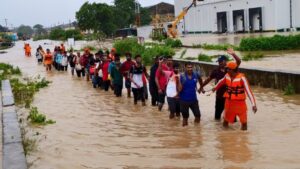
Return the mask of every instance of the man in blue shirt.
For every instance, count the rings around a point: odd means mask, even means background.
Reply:
[[[189,113],[189,109],[191,109],[195,117],[195,123],[200,123],[200,121],[201,115],[197,98],[197,83],[198,81],[201,87],[202,85],[202,79],[199,73],[194,72],[193,70],[193,66],[190,62],[185,65],[185,71],[180,77],[179,89],[180,95],[180,108],[183,118],[183,126],[187,126],[188,124]]]

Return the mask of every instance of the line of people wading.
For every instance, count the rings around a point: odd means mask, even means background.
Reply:
[[[45,63],[46,71],[50,71],[53,65],[57,71],[67,71],[70,65],[72,76],[76,74],[79,78],[84,76],[88,82],[91,78],[93,88],[99,88],[106,91],[113,90],[116,97],[121,97],[124,84],[127,91],[127,97],[130,98],[132,91],[134,100],[134,105],[137,105],[139,100],[144,107],[148,98],[148,83],[151,96],[151,102],[152,106],[157,106],[159,111],[161,111],[167,99],[168,107],[170,113],[169,118],[171,119],[183,117],[182,126],[188,126],[189,110],[190,108],[195,118],[194,123],[200,123],[201,115],[197,97],[197,93],[216,92],[215,111],[215,120],[221,120],[221,116],[224,111],[224,119],[223,126],[227,128],[229,123],[234,123],[237,116],[240,122],[242,130],[247,130],[247,117],[246,94],[251,101],[253,113],[256,113],[257,109],[255,99],[248,82],[244,74],[240,73],[238,68],[241,62],[240,58],[236,55],[233,49],[228,49],[227,53],[232,56],[235,61],[228,61],[227,57],[223,55],[219,56],[218,60],[219,66],[213,70],[207,79],[203,81],[199,71],[194,71],[194,66],[190,63],[185,63],[185,72],[180,72],[178,63],[173,63],[172,57],[168,56],[156,56],[153,64],[150,69],[150,75],[142,63],[142,59],[141,55],[136,55],[133,60],[130,52],[125,54],[126,60],[121,64],[120,54],[113,48],[104,52],[101,50],[94,54],[91,53],[89,49],[85,49],[83,53],[77,52],[76,54],[71,51],[68,56],[63,44],[56,46],[53,53],[48,48],[45,53],[40,45],[36,52],[36,56],[39,63]],[[205,92],[204,88],[211,80],[215,80],[215,87]]]

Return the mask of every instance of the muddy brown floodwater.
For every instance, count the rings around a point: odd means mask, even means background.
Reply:
[[[50,86],[40,91],[35,97],[33,105],[38,107],[48,118],[56,120],[56,124],[30,129],[42,134],[38,136],[37,150],[26,156],[31,169],[89,169],[112,168],[147,168],[182,169],[191,168],[200,169],[247,169],[251,168],[264,169],[295,169],[300,168],[300,99],[299,95],[291,97],[283,97],[281,92],[269,89],[254,88],[259,110],[256,115],[249,111],[249,129],[246,133],[239,130],[239,124],[232,125],[228,130],[224,130],[219,122],[214,122],[214,96],[199,95],[199,99],[202,116],[201,124],[196,126],[192,123],[193,115],[188,127],[182,128],[180,120],[169,120],[166,105],[161,113],[155,108],[151,107],[149,101],[147,107],[133,106],[133,101],[125,97],[115,98],[112,92],[105,92],[91,88],[91,84],[82,79],[72,77],[70,73],[56,72],[47,73],[41,65],[37,65],[34,57],[24,58],[22,48],[24,42],[17,42],[16,46],[0,57],[0,62],[7,62],[19,66],[25,74],[30,75],[40,74],[52,82]],[[32,42],[34,49],[40,42]]]

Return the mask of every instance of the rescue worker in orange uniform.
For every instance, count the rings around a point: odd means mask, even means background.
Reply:
[[[47,48],[46,53],[44,56],[44,64],[46,67],[46,71],[51,71],[51,66],[53,61],[53,57],[50,51],[50,49],[48,49]]]
[[[226,87],[226,91],[224,94],[225,100],[226,98],[225,105],[225,112],[223,125],[224,127],[228,127],[228,123],[233,123],[235,119],[236,116],[239,117],[241,124],[241,130],[247,130],[247,116],[246,95],[247,95],[251,101],[252,107],[253,112],[256,113],[257,111],[256,102],[253,94],[250,88],[250,86],[244,74],[240,73],[238,70],[238,66],[236,62],[232,61],[227,63],[226,67],[227,69],[227,73],[223,79],[219,81],[217,85],[211,90],[215,91],[219,89],[223,86],[225,85]]]
[[[31,56],[31,48],[29,44],[27,42],[24,47],[25,52],[25,56],[29,56],[27,57]]]

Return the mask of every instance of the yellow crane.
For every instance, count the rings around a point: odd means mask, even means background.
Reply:
[[[188,12],[189,10],[192,6],[196,6],[196,1],[205,1],[203,0],[193,0],[193,1],[187,8],[183,9],[183,10],[175,19],[172,23],[168,25],[168,37],[173,38],[177,38],[178,31],[177,30],[177,25],[184,17]]]

